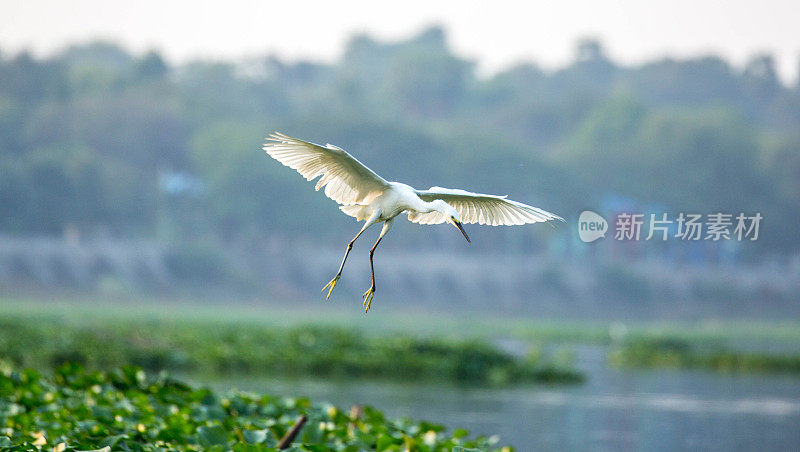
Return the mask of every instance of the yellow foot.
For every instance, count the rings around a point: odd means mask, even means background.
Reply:
[[[322,292],[329,288],[326,298],[328,301],[330,297],[334,288],[340,277],[340,275],[336,275],[333,279],[322,288]]]
[[[365,313],[370,309],[371,303],[375,293],[374,286],[368,289],[363,295],[364,301],[363,300],[363,305],[365,309]]]

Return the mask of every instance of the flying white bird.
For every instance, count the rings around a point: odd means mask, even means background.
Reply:
[[[461,223],[473,223],[493,225],[518,225],[556,220],[564,221],[561,217],[532,206],[507,199],[503,196],[480,194],[458,189],[435,187],[425,190],[417,190],[405,184],[387,181],[339,147],[329,144],[323,146],[290,137],[276,131],[268,137],[263,149],[272,157],[284,165],[296,170],[308,181],[320,177],[314,189],[324,188],[325,195],[340,204],[340,209],[346,214],[366,223],[348,244],[337,274],[321,290],[328,289],[327,300],[330,296],[341,275],[346,260],[354,243],[364,231],[375,223],[384,222],[377,240],[369,252],[372,284],[363,295],[363,306],[368,312],[375,292],[375,279],[373,263],[374,252],[381,240],[391,228],[394,218],[405,211],[411,222],[422,224],[439,224],[445,222],[453,225],[471,242]]]

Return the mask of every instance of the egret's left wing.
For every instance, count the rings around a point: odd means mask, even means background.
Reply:
[[[332,145],[322,146],[287,136],[281,133],[275,132],[269,136],[263,148],[268,154],[284,165],[296,170],[308,181],[320,177],[315,186],[316,191],[325,186],[324,194],[340,204],[349,205],[367,203],[382,193],[389,185],[387,181],[342,149]]]
[[[462,223],[471,223],[486,224],[494,226],[501,225],[518,225],[556,220],[565,221],[560,217],[541,209],[508,199],[504,196],[481,194],[458,189],[451,189],[439,187],[432,187],[427,190],[416,190],[417,195],[424,200],[429,202],[438,199],[445,201],[456,209],[460,213]],[[423,214],[413,213],[408,215],[410,221],[422,224],[436,224],[444,222],[445,218],[437,212]]]

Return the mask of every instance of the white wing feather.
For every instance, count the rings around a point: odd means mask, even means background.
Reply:
[[[481,194],[458,189],[451,189],[439,187],[432,187],[427,190],[416,190],[417,195],[424,200],[429,202],[439,198],[451,205],[460,213],[462,223],[470,224],[475,223],[495,226],[502,225],[518,225],[556,220],[564,221],[561,217],[541,209],[508,199],[504,196]],[[432,212],[423,214],[412,212],[408,215],[410,221],[422,224],[438,224],[444,222],[445,218],[438,212]]]
[[[284,165],[296,170],[308,181],[320,177],[314,189],[319,190],[324,187],[325,195],[340,204],[349,205],[369,203],[378,196],[389,186],[387,182],[344,150],[329,144],[323,146],[290,137],[281,133],[275,132],[268,137],[263,149],[272,157]]]

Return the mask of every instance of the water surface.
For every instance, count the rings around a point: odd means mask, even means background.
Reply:
[[[512,444],[519,450],[742,450],[800,450],[800,379],[788,376],[728,375],[702,371],[658,370],[638,371],[608,369],[605,363],[605,351],[598,347],[584,347],[579,350],[579,367],[587,371],[589,378],[585,384],[573,386],[520,386],[499,389],[449,386],[414,382],[392,383],[353,380],[347,381],[264,379],[237,380],[234,385],[239,389],[289,396],[306,396],[317,402],[329,402],[344,409],[355,404],[369,404],[383,411],[390,417],[406,416],[442,424],[450,428],[463,427],[475,434],[499,435],[501,444]],[[230,389],[231,381],[210,383],[218,389]]]

